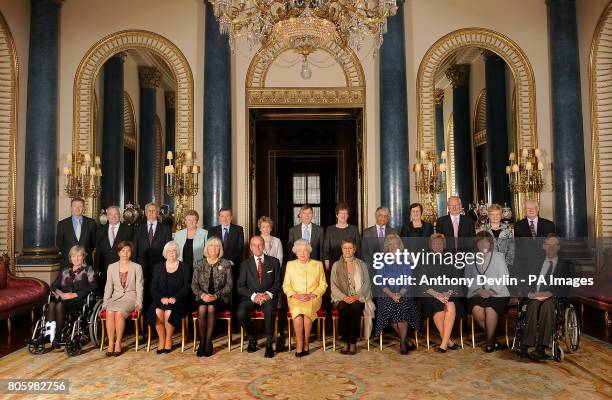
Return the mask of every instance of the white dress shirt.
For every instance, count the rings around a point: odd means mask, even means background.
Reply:
[[[527,219],[527,221],[530,228],[532,221],[533,223],[534,229],[537,235],[538,216],[537,218],[536,216],[533,220]]]
[[[109,224],[108,234],[108,238],[110,246],[112,247],[116,238],[120,224],[119,223],[115,225],[111,225]]]
[[[551,272],[550,270],[549,272],[549,265],[551,260],[553,264],[553,268],[552,272],[554,273],[555,270],[558,263],[558,257],[556,257],[553,259],[546,258],[542,265],[541,270],[539,276],[542,277],[546,278]],[[538,284],[536,290],[536,292],[540,292],[540,284]]]
[[[155,235],[156,231],[156,227],[158,222],[157,220],[152,221],[148,221],[147,219],[147,235],[152,224],[153,235]]]
[[[260,256],[253,256],[253,257],[255,261],[255,272],[257,272],[257,268],[258,260],[261,258],[262,265],[264,262],[264,256],[263,254]],[[255,296],[259,293],[255,292],[250,297],[252,302],[256,301],[255,300]],[[268,291],[264,292],[264,293],[268,295],[270,298],[271,299],[273,298],[273,294],[270,292]],[[263,275],[262,277],[262,282],[263,280]],[[265,274],[265,271],[262,272]]]

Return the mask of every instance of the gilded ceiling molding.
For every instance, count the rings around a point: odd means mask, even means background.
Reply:
[[[513,74],[517,89],[518,137],[515,141],[521,147],[537,147],[536,101],[535,82],[531,66],[526,56],[516,43],[502,34],[488,29],[480,28],[467,28],[452,32],[442,37],[431,46],[422,59],[417,76],[417,100],[418,148],[425,150],[436,150],[435,137],[435,76],[436,72],[446,59],[459,49],[467,47],[479,47],[490,51],[502,57],[509,66]]]
[[[609,88],[612,81],[612,70],[610,66],[612,62],[612,2],[610,2],[601,15],[593,37],[590,54],[590,66],[589,71],[591,98],[592,152],[592,162],[595,204],[595,238],[612,237],[612,214],[601,210],[612,208],[612,197],[609,195],[612,191],[612,148],[608,145],[612,140],[612,127],[610,123],[612,116],[612,93]]]
[[[9,270],[14,273],[16,201],[15,199],[16,175],[17,115],[18,93],[18,78],[19,68],[16,49],[12,35],[7,23],[0,11],[0,98],[2,98],[3,111],[0,115],[0,140],[3,144],[0,148],[0,179],[3,183],[0,187],[0,255],[8,254],[9,259]]]

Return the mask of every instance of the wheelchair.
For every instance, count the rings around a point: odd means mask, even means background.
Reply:
[[[580,343],[580,325],[577,313],[573,305],[566,299],[554,299],[555,308],[555,323],[553,330],[551,343],[552,351],[552,359],[559,362],[564,361],[565,351],[569,354],[577,351]],[[516,323],[514,336],[510,350],[520,352],[522,344],[522,338],[526,327],[527,299],[524,298],[519,301],[518,306]],[[564,351],[561,346],[561,342],[564,342],[566,350]]]
[[[90,293],[85,300],[83,308],[75,312],[67,312],[66,319],[62,332],[56,332],[56,335],[60,335],[59,345],[64,347],[66,353],[70,356],[75,356],[81,353],[83,344],[90,341],[99,346],[100,328],[99,313],[103,300],[95,293]],[[31,337],[27,343],[28,353],[35,355],[42,354],[49,340],[45,335],[45,329],[48,316],[48,310],[51,299],[51,295],[49,295],[47,303],[43,306],[41,318],[36,323]]]

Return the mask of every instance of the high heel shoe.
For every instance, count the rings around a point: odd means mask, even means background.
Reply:
[[[447,351],[447,349],[444,349],[440,347],[438,347],[436,351],[440,353],[446,353]]]

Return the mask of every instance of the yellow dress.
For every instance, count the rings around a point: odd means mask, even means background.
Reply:
[[[321,307],[322,301],[322,296],[325,292],[327,285],[322,262],[315,260],[311,260],[305,265],[300,263],[298,259],[287,262],[283,286],[283,290],[287,296],[288,305],[293,319],[302,314],[312,320],[316,320],[317,312]],[[303,302],[290,297],[295,294],[305,294],[309,292],[318,296],[307,302]]]

